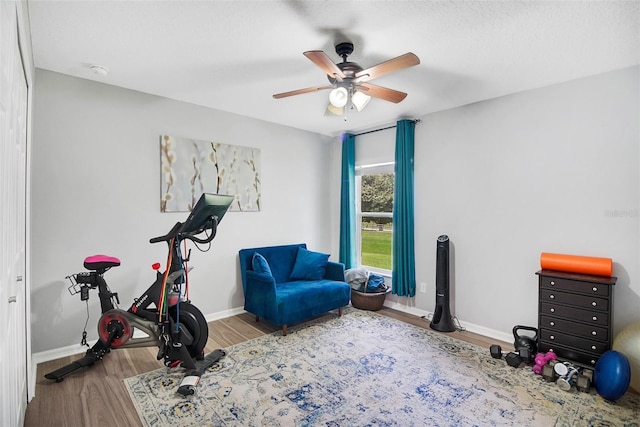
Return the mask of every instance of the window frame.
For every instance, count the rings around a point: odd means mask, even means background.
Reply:
[[[390,278],[392,277],[392,270],[388,270],[377,267],[365,265],[362,264],[362,217],[380,217],[393,218],[393,208],[391,212],[361,212],[361,192],[362,181],[361,177],[364,175],[373,175],[385,173],[394,173],[394,181],[395,179],[395,162],[383,162],[385,163],[365,164],[356,166],[355,171],[355,179],[356,225],[356,238],[357,242],[356,251],[356,260],[358,267],[365,268],[371,272]],[[391,256],[393,261],[393,250],[392,248]],[[392,228],[392,240],[393,238],[393,226]]]

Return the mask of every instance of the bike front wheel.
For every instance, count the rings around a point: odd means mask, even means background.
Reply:
[[[206,319],[199,309],[190,303],[186,302],[180,302],[179,305],[174,305],[169,308],[169,315],[173,321],[174,325],[178,324],[181,331],[184,342],[191,356],[195,359],[201,358],[208,338],[208,325]]]

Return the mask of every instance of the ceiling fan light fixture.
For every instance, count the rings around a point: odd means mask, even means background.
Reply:
[[[330,103],[329,103],[327,107],[326,113],[330,114],[331,115],[339,116],[343,115],[344,111],[344,107],[337,107]]]
[[[357,91],[356,91],[351,98],[352,103],[356,108],[358,112],[362,111],[368,103],[370,101],[371,97],[361,92]]]
[[[343,87],[339,87],[334,89],[330,92],[329,99],[331,104],[336,107],[341,108],[347,104],[349,96],[348,95],[348,91]]]

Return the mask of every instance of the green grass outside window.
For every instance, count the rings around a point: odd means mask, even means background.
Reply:
[[[387,231],[382,232],[378,231],[362,230],[362,248],[361,261],[364,266],[374,267],[386,270],[392,270],[392,233]]]

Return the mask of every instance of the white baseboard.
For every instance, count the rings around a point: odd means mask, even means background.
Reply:
[[[31,391],[30,396],[35,397],[35,392],[36,382],[39,377],[45,375],[45,373],[38,372],[38,364],[65,357],[85,353],[88,348],[85,346],[78,344],[73,345],[67,346],[32,354],[32,371],[33,375],[29,379],[29,390]],[[93,340],[95,341],[87,342],[92,347],[98,340]]]
[[[509,343],[513,343],[514,339],[513,335],[481,326],[471,323],[465,322],[461,322],[462,326],[466,328],[468,331],[504,342]]]
[[[426,311],[404,304],[386,299],[383,305],[386,307],[407,313],[413,315],[420,317],[424,317],[427,318],[430,312]]]
[[[226,318],[240,314],[244,313],[246,311],[241,307],[238,307],[227,310],[225,310],[204,316],[208,323],[209,322]]]
[[[468,322],[463,321],[458,319],[460,325],[468,331],[504,342],[513,342],[513,336],[507,333],[506,333]],[[425,321],[429,321],[429,316],[433,313],[403,304],[396,302],[386,300],[383,306],[420,317],[425,317]]]
[[[73,345],[67,346],[36,353],[33,353],[32,358],[33,364],[37,366],[38,364],[61,358],[84,353],[89,349],[87,347],[79,344],[75,344]],[[88,341],[87,343],[90,347],[94,345],[98,340],[94,340],[92,341]]]
[[[88,348],[79,344],[66,346],[32,354],[32,359],[33,365],[37,366],[38,364],[61,358],[75,355],[85,353]],[[205,316],[206,321],[209,322],[233,316],[244,312],[245,310],[240,307],[222,311],[206,315]],[[134,332],[134,337],[147,336],[143,332],[136,329]],[[88,344],[91,348],[98,340],[94,340],[92,341],[88,341]]]

